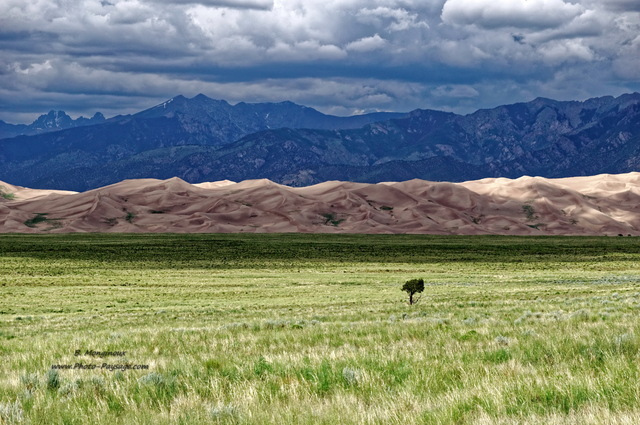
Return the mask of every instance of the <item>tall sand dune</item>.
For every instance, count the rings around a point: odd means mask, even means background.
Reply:
[[[332,181],[305,187],[289,187],[263,179],[239,182],[225,181],[190,184],[178,178],[163,180],[150,179],[128,180],[82,193],[24,188],[0,181],[0,232],[49,233],[72,232],[274,232],[355,233],[470,234],[559,235],[640,235],[640,173],[552,179],[525,176],[517,179],[491,178],[461,183],[433,182],[418,180],[372,184]]]

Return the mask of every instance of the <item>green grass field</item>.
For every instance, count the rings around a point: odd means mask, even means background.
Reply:
[[[89,235],[0,235],[0,424],[545,424],[640,424],[640,244],[636,238],[372,236],[368,235]],[[426,286],[419,304],[410,307],[401,284],[412,278],[424,278]],[[126,351],[124,356],[90,356],[87,351]],[[108,370],[123,364],[149,366],[141,370]],[[96,369],[79,369],[77,365],[97,365]],[[59,365],[70,365],[71,369],[51,369]]]

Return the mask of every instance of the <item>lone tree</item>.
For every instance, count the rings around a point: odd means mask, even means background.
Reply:
[[[402,290],[409,294],[409,304],[412,305],[418,302],[420,298],[414,301],[414,295],[417,293],[422,293],[424,290],[424,279],[410,279],[403,285]]]

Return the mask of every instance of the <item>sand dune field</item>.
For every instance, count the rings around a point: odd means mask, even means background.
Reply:
[[[227,181],[190,184],[178,178],[163,180],[149,179],[129,180],[82,193],[24,188],[0,182],[0,225],[0,233],[121,232],[278,232],[341,233],[486,234],[537,235],[640,235],[640,173],[552,179],[525,176],[517,179],[492,178],[460,183],[434,182],[418,180],[372,184],[332,181],[306,187],[289,187],[266,180],[251,180],[238,183]]]

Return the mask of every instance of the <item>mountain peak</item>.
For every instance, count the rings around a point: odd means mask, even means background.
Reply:
[[[551,99],[543,97],[537,97],[530,103],[537,105],[543,104],[544,105],[555,104],[559,103],[559,102],[553,99]]]
[[[105,117],[101,112],[96,112],[91,119],[93,121],[105,121],[106,118]]]
[[[58,110],[51,110],[46,114],[42,115],[30,125],[35,129],[41,130],[52,129],[62,129],[71,126],[73,120],[64,111]]]
[[[196,100],[200,102],[205,102],[209,104],[216,104],[226,106],[231,106],[226,100],[222,99],[217,99],[211,98],[203,94],[198,94],[198,95],[191,99],[192,100]]]

